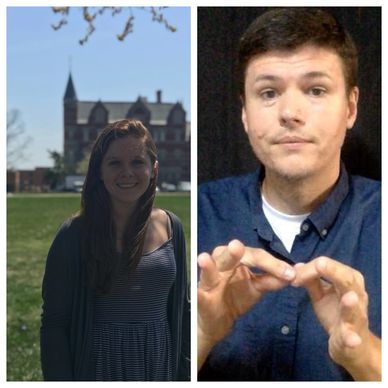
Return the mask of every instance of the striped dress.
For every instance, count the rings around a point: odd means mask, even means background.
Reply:
[[[93,336],[93,351],[95,360],[97,381],[168,381],[172,379],[171,341],[167,314],[167,304],[169,292],[176,275],[176,268],[172,240],[170,239],[154,251],[143,255],[135,271],[129,276],[122,271],[116,279],[111,292],[107,294],[96,294]]]

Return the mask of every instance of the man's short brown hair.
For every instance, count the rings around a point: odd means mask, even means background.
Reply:
[[[319,8],[289,8],[276,9],[266,12],[254,20],[240,39],[238,63],[240,94],[243,101],[245,97],[245,75],[247,67],[251,59],[259,55],[272,51],[290,51],[309,44],[333,50],[340,58],[342,62],[347,93],[357,84],[358,70],[358,55],[356,47],[350,35],[341,25],[334,16]]]

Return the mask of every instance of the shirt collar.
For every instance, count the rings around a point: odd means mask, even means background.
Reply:
[[[340,174],[338,179],[332,191],[327,198],[317,209],[312,212],[308,218],[314,226],[322,239],[325,239],[339,212],[343,202],[349,191],[349,176],[343,163],[341,163]],[[260,166],[252,176],[248,191],[248,195],[252,218],[252,224],[253,228],[259,231],[262,237],[269,241],[273,240],[273,233],[269,225],[265,220],[262,208],[262,204],[260,188],[260,183],[264,175],[264,169]]]

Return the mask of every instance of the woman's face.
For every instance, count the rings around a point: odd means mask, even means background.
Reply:
[[[130,135],[117,139],[111,142],[106,153],[103,158],[101,166],[101,179],[110,196],[111,201],[114,208],[136,204],[137,200],[142,196],[147,189],[152,178],[154,178],[157,171],[157,162],[153,165],[147,152],[144,140]]]

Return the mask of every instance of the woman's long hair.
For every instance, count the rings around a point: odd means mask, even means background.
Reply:
[[[144,141],[147,153],[150,158],[153,167],[157,159],[157,152],[155,144],[150,133],[144,125],[138,120],[120,120],[105,127],[96,140],[92,149],[87,173],[82,194],[80,215],[83,220],[83,256],[86,260],[87,270],[87,281],[94,289],[104,292],[109,292],[113,278],[117,270],[120,260],[124,260],[125,266],[129,272],[133,271],[139,263],[142,253],[145,236],[153,205],[156,190],[157,174],[155,173],[147,189],[137,202],[137,206],[127,222],[123,238],[123,246],[122,253],[118,254],[116,247],[116,229],[113,221],[110,197],[101,178],[101,167],[103,159],[112,141],[128,136],[132,136]]]

